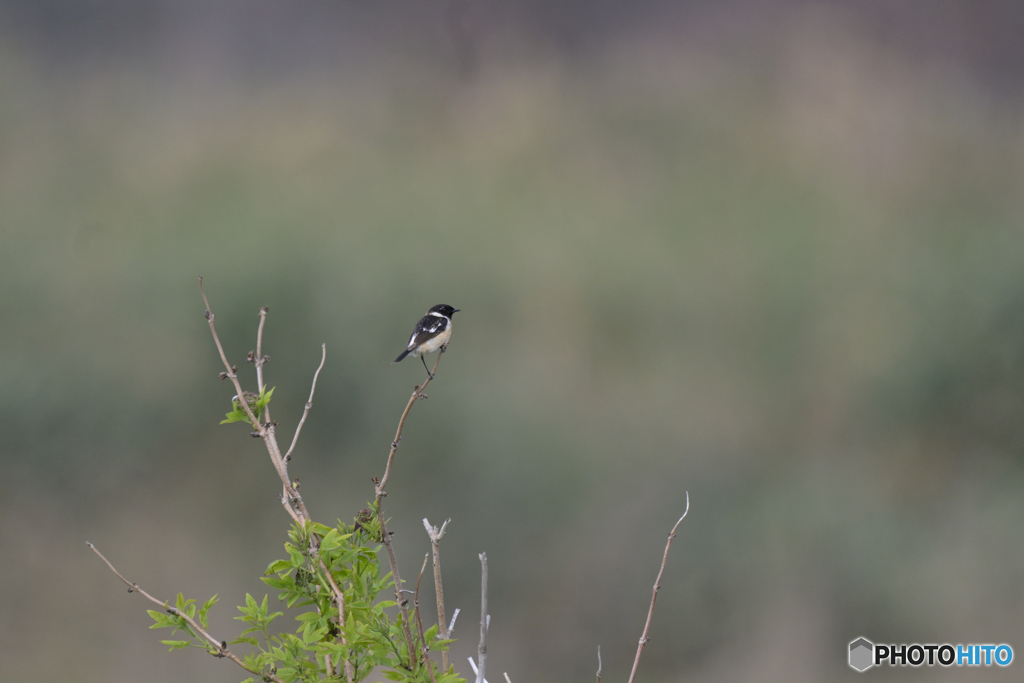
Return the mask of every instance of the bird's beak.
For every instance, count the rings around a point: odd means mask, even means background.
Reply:
[[[459,312],[462,310],[460,309],[453,309],[453,313],[455,312]]]

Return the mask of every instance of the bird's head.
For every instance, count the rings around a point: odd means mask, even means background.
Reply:
[[[437,313],[451,319],[454,313],[460,310],[446,304],[439,304],[432,307],[427,313]]]

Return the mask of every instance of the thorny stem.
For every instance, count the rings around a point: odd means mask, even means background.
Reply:
[[[219,641],[211,635],[189,616],[169,604],[154,597],[142,589],[137,584],[126,579],[98,549],[92,543],[86,542],[89,547],[108,567],[119,579],[129,587],[129,592],[138,593],[170,613],[185,620],[193,630],[197,634],[207,641],[217,657],[221,657],[229,659],[251,674],[280,683],[285,683],[273,673],[269,674],[247,667],[242,660],[228,649],[225,641]]]
[[[660,587],[660,583],[666,564],[668,552],[676,531],[679,525],[688,513],[689,505],[689,501],[688,492],[686,492],[686,507],[683,514],[670,531],[663,555],[662,562],[653,589],[652,598],[644,629],[640,640],[631,673],[627,683],[633,683],[638,667],[643,649],[645,645],[649,640],[648,635],[656,599]]]

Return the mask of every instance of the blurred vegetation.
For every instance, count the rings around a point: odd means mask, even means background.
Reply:
[[[83,544],[92,540],[127,576],[158,596],[219,594],[227,606],[263,589],[254,576],[275,557],[289,525],[264,448],[236,425],[220,426],[234,391],[221,382],[195,279],[203,275],[229,356],[240,366],[254,345],[258,308],[270,306],[264,349],[282,433],[295,427],[324,343],[328,360],[292,468],[314,517],[349,520],[371,496],[401,409],[422,367],[390,364],[419,315],[440,301],[463,309],[438,378],[407,426],[388,500],[400,560],[409,576],[430,545],[419,520],[453,518],[442,548],[448,609],[461,608],[455,663],[475,650],[478,551],[489,555],[492,621],[489,668],[520,680],[590,680],[601,644],[606,681],[625,679],[642,626],[665,535],[691,493],[692,509],[673,546],[640,673],[645,680],[838,680],[847,675],[845,644],[861,635],[880,642],[1018,642],[1024,565],[1022,477],[1024,352],[1024,104],[1018,88],[995,89],[967,68],[880,42],[844,13],[794,4],[752,30],[743,13],[633,26],[574,56],[543,40],[481,30],[475,72],[458,68],[440,28],[404,29],[375,45],[385,11],[316,9],[226,8],[200,31],[177,15],[154,19],[177,26],[118,51],[62,59],[12,33],[0,43],[0,420],[3,433],[1,634],[6,675],[18,681],[237,680],[236,673],[200,654],[169,655],[147,629],[146,605],[123,591]],[[227,608],[211,613],[211,631],[231,640],[237,629]]]

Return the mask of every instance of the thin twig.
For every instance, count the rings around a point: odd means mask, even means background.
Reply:
[[[399,572],[398,565],[387,528],[384,520],[380,513],[380,505],[377,504],[378,518],[383,543],[386,549],[392,572],[392,577],[395,587],[395,595],[402,618],[402,625],[410,660],[410,669],[413,665],[412,660],[414,649],[407,601],[402,595],[402,582]]]
[[[261,394],[264,388],[263,375],[263,365],[266,360],[262,354],[262,338],[264,326],[269,310],[269,306],[264,306],[259,310],[260,322],[258,327],[256,353],[253,362],[256,368],[258,389]],[[271,422],[269,410],[269,406],[264,408],[265,422]]]
[[[338,586],[322,557],[318,557],[319,566],[327,580],[333,594],[333,600],[338,607],[339,612],[337,622],[339,629],[339,642],[343,645],[348,646],[347,640],[344,636],[340,635],[343,631],[345,623],[345,602],[344,593]],[[350,658],[345,658],[344,661],[347,680],[351,683],[354,678],[354,671]],[[326,668],[330,670],[330,665]]]
[[[436,683],[431,662],[428,651],[428,645],[425,638],[424,630],[420,612],[418,599],[420,584],[428,562],[429,554],[426,554],[418,577],[414,594],[414,610],[417,622],[418,631],[422,647],[421,651],[422,655],[422,661],[426,665],[430,679],[434,683]]]
[[[452,519],[448,518],[439,529],[430,525],[428,519],[424,518],[423,522],[431,541],[433,560],[433,566],[439,633],[440,638],[447,640],[449,636],[445,621],[444,601],[439,551],[440,540],[444,536],[447,525]],[[447,673],[449,665],[447,650],[442,650],[442,670]]]
[[[237,369],[230,364],[215,329],[215,316],[212,311],[205,293],[203,285],[203,279],[200,275],[199,280],[200,291],[206,307],[205,315],[222,361],[227,371],[224,376],[232,380],[240,405],[246,413],[255,429],[259,430],[262,437],[265,433],[265,429],[250,408],[244,398],[244,394],[237,377]]]
[[[648,634],[653,614],[655,603],[660,586],[660,582],[665,568],[668,552],[676,531],[679,525],[688,513],[689,507],[689,503],[688,492],[686,492],[686,507],[683,514],[670,531],[663,555],[662,562],[653,589],[652,598],[644,629],[640,640],[631,673],[627,683],[633,683],[638,667],[643,649],[645,645],[649,640]]]
[[[89,547],[108,567],[119,579],[129,587],[129,592],[138,593],[171,614],[184,619],[195,632],[207,641],[212,649],[216,651],[215,656],[226,658],[232,661],[247,671],[259,677],[266,677],[278,683],[285,683],[273,673],[269,674],[247,667],[242,660],[228,649],[225,641],[219,641],[202,628],[195,620],[176,608],[154,597],[142,589],[137,584],[126,579],[98,549],[92,543],[86,542]]]
[[[440,359],[444,352],[444,346],[438,354],[433,369],[422,385],[415,386],[407,405],[400,418],[395,437],[391,445],[385,471],[380,481],[376,486],[376,499],[378,503],[383,496],[385,488],[389,479],[394,458],[400,442],[406,419],[414,403],[421,398],[426,387],[435,376]]]
[[[475,676],[477,676],[479,672],[477,664],[475,660],[471,657],[469,657],[468,660],[471,667]],[[486,679],[484,679],[483,683],[487,683]]]
[[[414,648],[412,634],[409,623],[410,619],[406,600],[401,597],[401,581],[399,569],[383,514],[382,505],[382,499],[386,495],[385,487],[389,478],[395,454],[399,444],[406,419],[414,403],[419,399],[425,397],[423,391],[435,375],[444,347],[437,355],[434,367],[423,384],[415,386],[408,403],[400,418],[395,438],[391,445],[384,475],[380,480],[375,479],[375,508],[381,531],[382,541],[386,549],[395,586],[396,601],[399,607],[403,622],[403,629],[411,659]]]
[[[279,448],[272,423],[268,426],[260,422],[249,407],[238,379],[236,370],[228,361],[215,327],[215,318],[203,287],[203,278],[199,276],[199,286],[206,309],[205,314],[214,340],[226,371],[223,376],[232,380],[239,403],[249,418],[252,425],[264,442],[284,487],[285,494],[281,502],[286,508],[292,507],[294,511],[291,515],[298,522],[305,522],[311,519],[301,497],[289,479],[286,465]],[[265,317],[261,315],[261,325]]]
[[[283,488],[282,493],[279,497],[279,499],[286,511],[296,524],[301,527],[304,523],[300,516],[293,506],[289,504],[289,486],[285,485]]]
[[[478,647],[478,663],[476,676],[476,682],[480,683],[484,682],[486,660],[487,656],[487,635],[489,623],[487,611],[487,592],[488,572],[486,552],[479,554],[479,558],[481,563],[481,607],[480,640]]]
[[[597,653],[598,662],[598,666],[596,674],[596,682],[601,683],[602,664],[601,659],[601,653],[600,646],[598,646]]]
[[[306,403],[302,417],[296,428],[292,442],[287,452],[284,457],[285,464],[290,461],[291,455],[295,447],[304,423],[312,407],[312,403],[318,376],[324,365],[326,357],[326,344],[322,344],[322,357],[321,362],[314,375],[309,398]]]
[[[505,679],[506,683],[511,683],[511,681],[506,671],[505,673],[504,671],[503,675]]]

